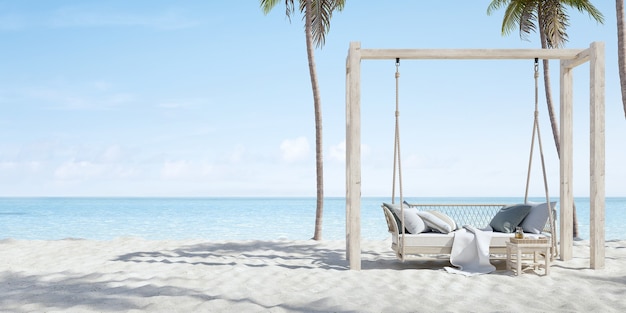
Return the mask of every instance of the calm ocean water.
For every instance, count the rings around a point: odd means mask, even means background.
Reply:
[[[306,240],[313,236],[315,213],[315,198],[0,198],[0,238],[51,240],[67,238],[79,238],[103,240],[129,236],[155,240],[176,239],[237,240],[255,239],[262,240],[288,239],[293,240]],[[380,204],[390,198],[372,198],[362,198],[362,238],[370,240],[382,240],[388,238],[385,220]],[[323,236],[325,240],[345,240],[345,198],[326,198],[325,202]],[[606,198],[606,240],[626,239],[626,198]],[[517,198],[405,198],[411,202],[436,203],[517,203],[523,199]],[[589,240],[589,198],[577,198],[575,202],[579,221],[580,237]],[[541,201],[541,198],[533,198],[532,201]]]

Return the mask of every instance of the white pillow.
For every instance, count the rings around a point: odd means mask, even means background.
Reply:
[[[449,217],[443,213],[436,211],[418,211],[417,214],[425,222],[426,226],[438,232],[446,234],[455,230],[456,230],[456,223]]]
[[[549,211],[546,203],[538,203],[528,202],[527,204],[531,205],[531,209],[528,214],[520,224],[524,231],[524,232],[528,233],[541,234],[549,218]],[[557,202],[551,202],[550,207],[554,210]]]
[[[439,211],[436,211],[432,210],[428,212],[436,216],[450,226],[451,230],[453,231],[457,229],[457,225],[455,221],[452,218],[445,214]]]
[[[428,230],[423,220],[417,215],[418,209],[409,207],[406,205],[404,205],[404,225],[407,232],[411,234],[417,234]],[[396,204],[389,204],[385,203],[384,205],[389,208],[398,220],[400,225],[401,222],[402,210],[400,206]],[[402,229],[399,229],[399,233],[402,234]]]

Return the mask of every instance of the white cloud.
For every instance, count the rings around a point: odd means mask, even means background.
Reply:
[[[8,170],[15,169],[17,166],[18,165],[14,162],[0,162],[0,169],[4,170]]]
[[[345,140],[329,148],[329,159],[332,160],[341,162],[345,162],[346,154],[346,144]],[[362,156],[367,156],[371,154],[371,149],[369,145],[365,144],[361,144],[361,152]]]
[[[42,167],[41,163],[37,161],[19,162],[9,161],[0,162],[0,171],[10,172],[8,171],[20,172],[24,171],[29,172],[35,172],[39,171]]]
[[[364,156],[367,156],[371,154],[371,148],[370,146],[366,144],[362,144],[361,147],[361,151]]]
[[[237,163],[241,161],[243,159],[245,152],[245,147],[242,145],[237,145],[231,153],[229,160],[233,163]]]
[[[55,178],[62,180],[82,180],[100,177],[104,173],[106,172],[105,167],[102,165],[86,161],[69,161],[60,165],[54,172]]]
[[[161,177],[165,179],[174,179],[178,180],[195,179],[206,177],[213,172],[213,167],[208,164],[198,164],[190,161],[184,160],[177,161],[167,161],[162,165],[161,172]]]
[[[107,147],[103,153],[102,156],[103,161],[107,162],[111,162],[119,160],[122,155],[122,150],[120,146],[118,145],[114,145]]]
[[[55,179],[63,181],[91,181],[105,179],[127,179],[137,177],[139,170],[135,168],[113,163],[110,164],[87,161],[78,161],[72,160],[63,163],[54,170],[53,173]],[[38,164],[37,169],[40,167]]]
[[[282,142],[280,146],[281,151],[282,155],[282,159],[289,162],[293,162],[306,159],[309,154],[310,150],[310,146],[307,139],[304,137],[299,137],[295,139],[287,139]]]
[[[330,147],[329,156],[331,160],[334,160],[342,162],[345,161],[346,151],[346,144],[345,140],[335,145]]]

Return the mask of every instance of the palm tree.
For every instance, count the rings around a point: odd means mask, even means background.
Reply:
[[[324,198],[323,177],[322,131],[322,122],[321,99],[314,57],[314,42],[317,48],[323,46],[325,42],[325,37],[330,28],[330,21],[334,10],[341,11],[345,4],[345,0],[299,0],[299,6],[300,12],[304,14],[306,44],[310,78],[312,87],[315,117],[316,141],[316,168],[317,192],[315,229],[313,239],[318,240],[322,239],[323,202]],[[267,14],[275,7],[279,0],[260,0],[260,5],[264,13]],[[294,0],[285,0],[286,14],[290,20],[295,11]]]
[[[585,12],[599,23],[603,23],[604,18],[601,12],[587,0],[492,0],[487,10],[488,15],[502,7],[506,7],[502,25],[502,35],[508,35],[515,30],[519,29],[520,36],[523,40],[527,40],[530,33],[539,30],[541,49],[562,48],[568,40],[566,30],[569,25],[569,17],[567,13],[566,6],[577,9],[581,13]],[[549,70],[549,60],[543,59],[543,73],[547,107],[557,154],[560,159],[560,135],[553,106]],[[575,205],[574,207],[574,231],[573,236],[578,238],[578,228]]]
[[[621,87],[622,99],[625,115],[626,116],[626,56],[626,48],[624,38],[625,33],[624,14],[624,0],[616,0],[617,27],[618,45],[618,60],[620,81]]]

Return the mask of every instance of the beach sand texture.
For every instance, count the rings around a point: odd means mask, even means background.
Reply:
[[[573,261],[554,261],[549,276],[541,276],[531,271],[517,277],[506,269],[503,261],[494,262],[498,270],[491,274],[469,277],[448,273],[442,269],[450,264],[445,260],[415,261],[401,262],[395,258],[388,241],[363,241],[362,246],[363,271],[350,271],[347,267],[344,241],[233,241],[208,242],[196,240],[176,241],[152,241],[134,238],[121,238],[109,241],[77,240],[39,241],[7,239],[0,241],[0,311],[5,312],[543,312],[623,312],[626,308],[626,241],[612,241],[606,243],[606,269],[589,270],[589,242],[575,242]]]

